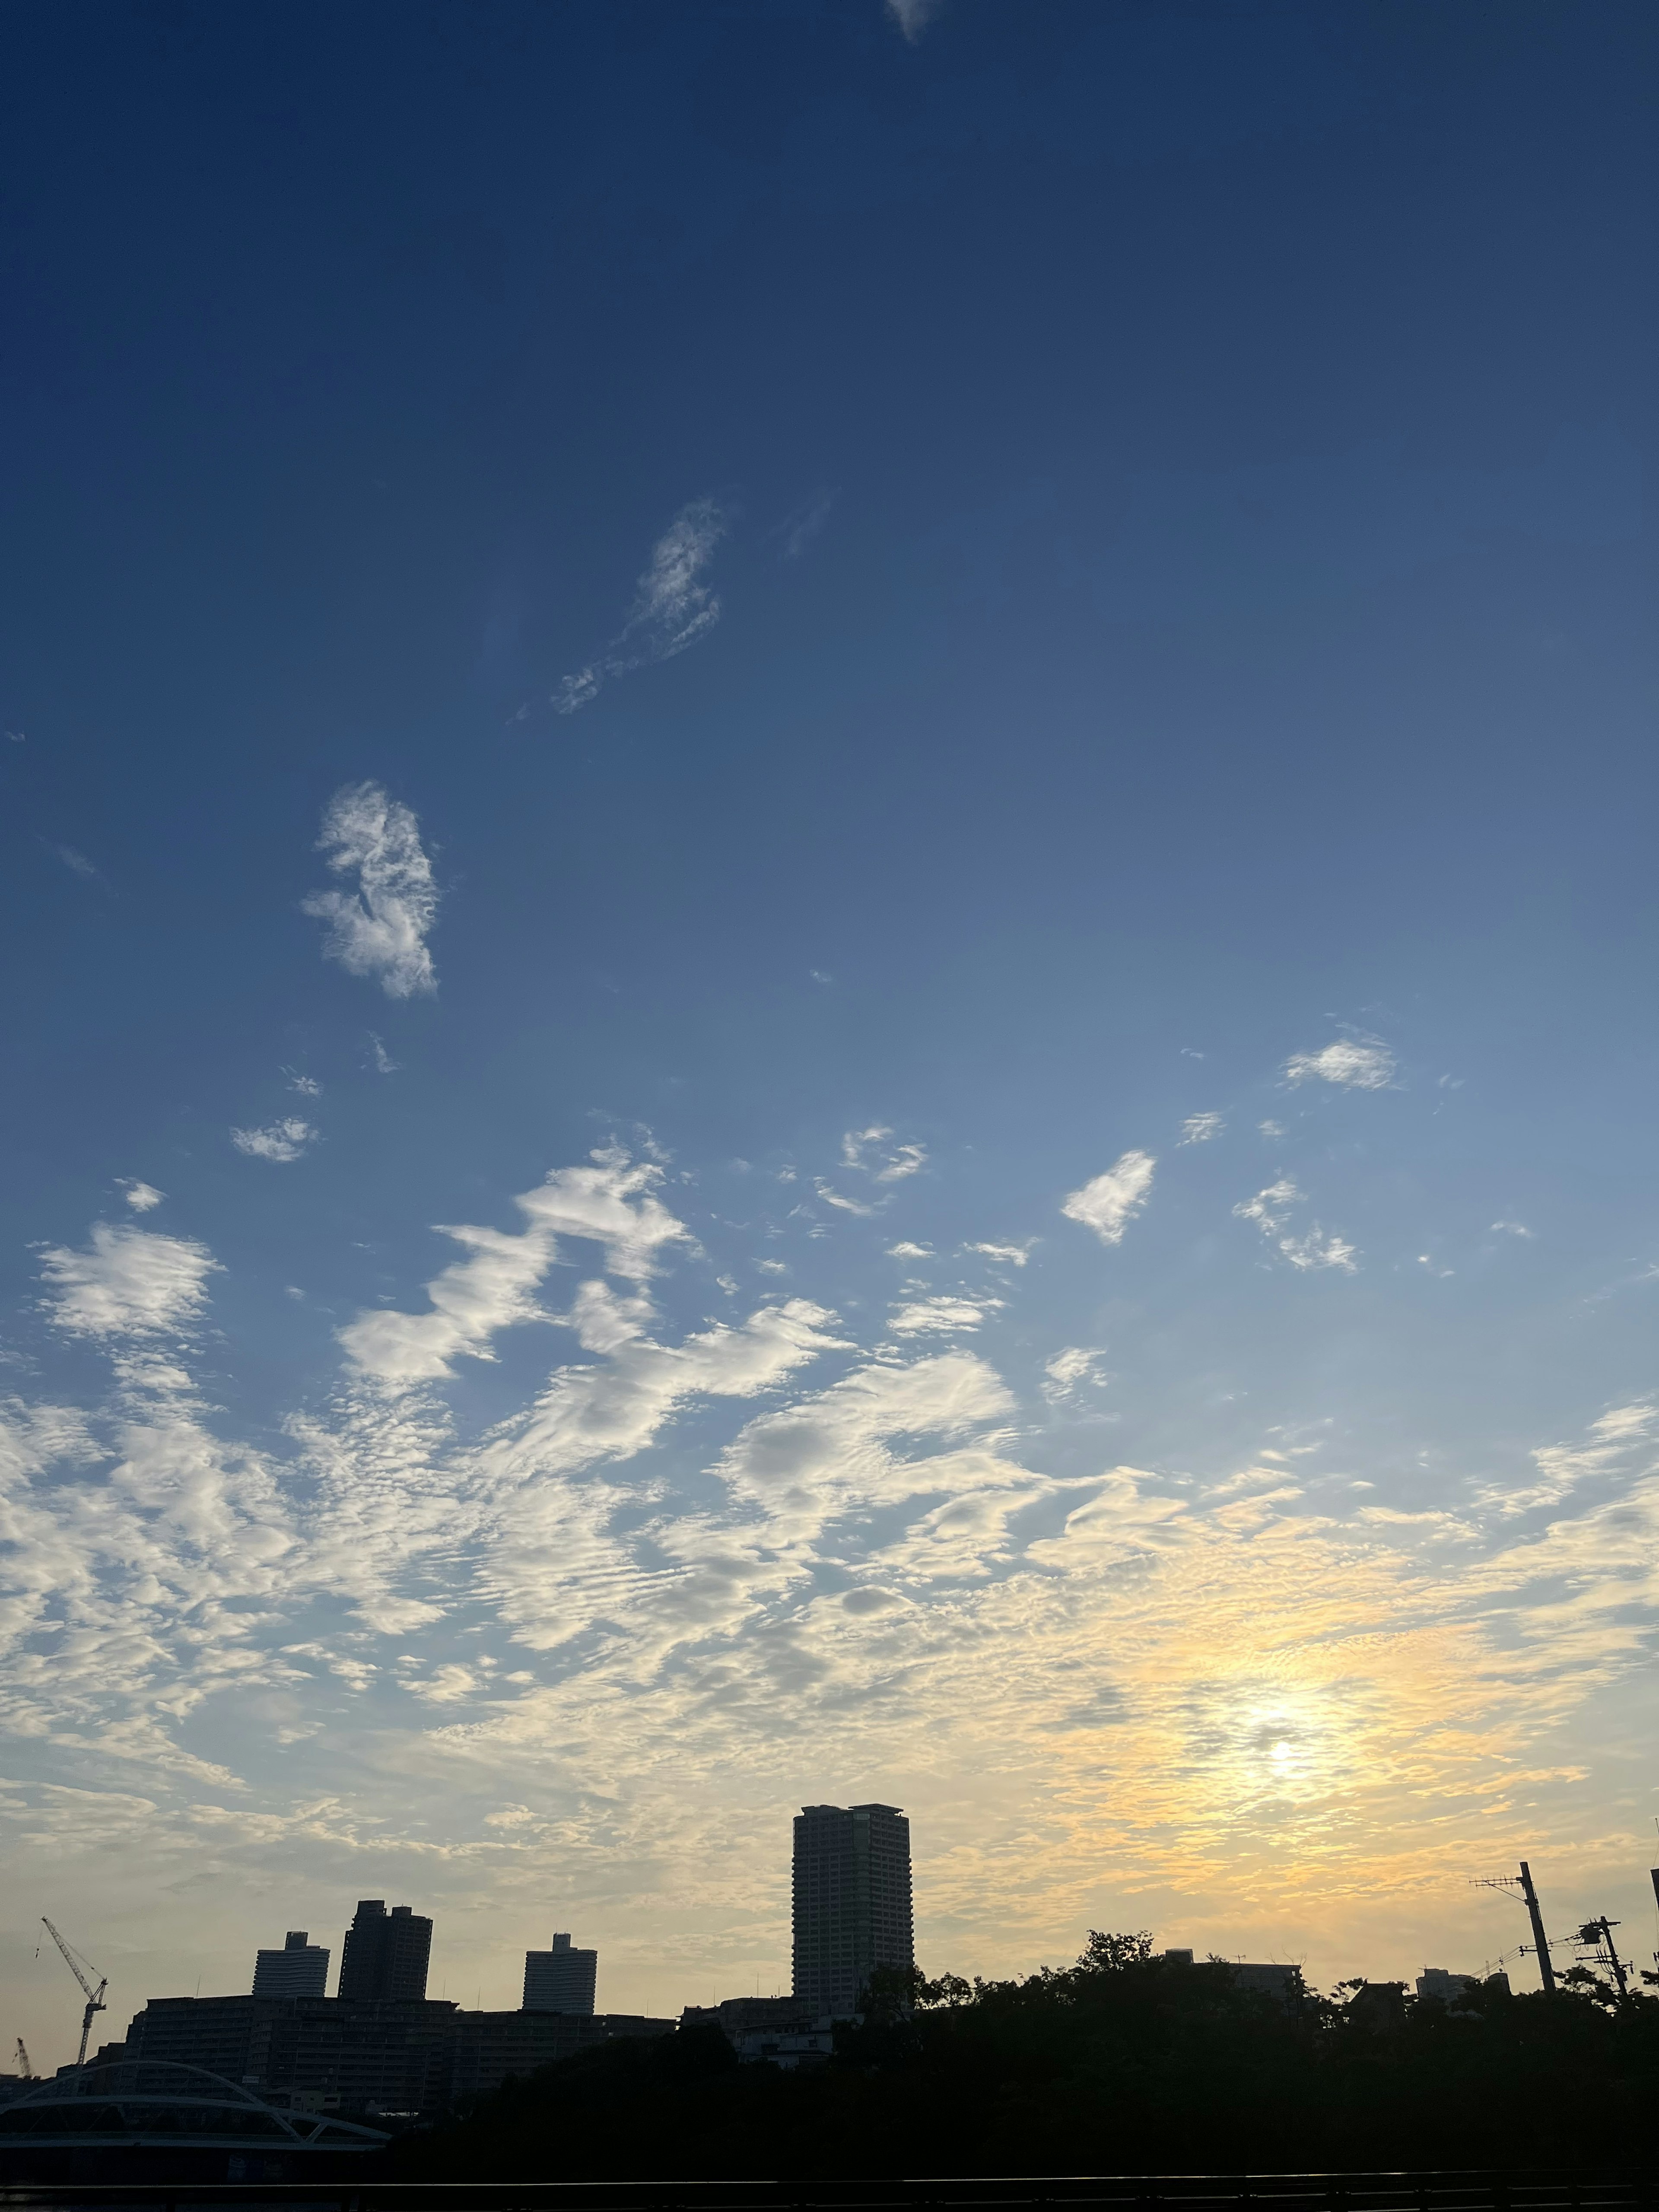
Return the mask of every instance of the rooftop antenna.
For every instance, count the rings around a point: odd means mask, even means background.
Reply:
[[[76,1953],[49,1918],[42,1915],[42,1921],[88,1999],[83,2012],[77,2067],[84,2065],[88,2039],[94,2014],[106,2009],[103,2000],[107,1985],[107,1977],[100,1978],[94,1992],[89,1976],[97,1971]]]
[[[1556,1979],[1537,1895],[1528,1862],[1522,1860],[1517,1876],[1491,1877],[1476,1880],[1471,1886],[1520,1893],[1529,1916],[1543,1989],[1547,1995],[1555,1993]]]

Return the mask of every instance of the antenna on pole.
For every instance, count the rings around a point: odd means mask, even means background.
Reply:
[[[1517,1876],[1492,1877],[1477,1880],[1471,1885],[1512,1892],[1519,1892],[1529,1915],[1543,1989],[1547,1995],[1556,1992],[1556,1978],[1539,1902],[1528,1862],[1522,1860]],[[1659,1894],[1659,1877],[1655,1885]]]

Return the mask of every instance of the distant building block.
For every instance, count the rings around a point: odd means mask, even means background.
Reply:
[[[680,2018],[682,2028],[707,2024],[720,2027],[741,2061],[769,2063],[787,2070],[826,2063],[834,2051],[834,2022],[828,2015],[814,2015],[810,2007],[794,1996],[726,1999],[715,2007],[686,2007]]]
[[[1501,1971],[1486,1977],[1425,1966],[1415,1984],[1418,1999],[1440,2002],[1449,2013],[1468,2008],[1467,1998],[1483,1986],[1510,1995],[1508,1975]]]
[[[258,1998],[319,1997],[325,1996],[330,1954],[328,1948],[311,1945],[306,1930],[289,1930],[282,1948],[260,1948],[257,1953],[252,1995]]]
[[[594,2014],[597,1976],[597,1950],[574,1948],[569,1932],[555,1933],[550,1950],[526,1952],[522,2010],[589,2016]]]
[[[337,1995],[353,2002],[418,2002],[424,2000],[433,1929],[431,1919],[413,1914],[409,1905],[394,1906],[388,1915],[384,1900],[360,1900],[351,1927],[344,1937]]]

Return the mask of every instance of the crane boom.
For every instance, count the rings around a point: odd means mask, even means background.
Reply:
[[[88,1978],[88,1972],[96,1971],[88,1966],[85,1971],[77,1955],[49,1917],[42,1915],[42,1921],[87,1998],[83,2014],[77,2066],[83,2065],[94,2014],[106,2008],[103,2001],[107,1984],[107,1977],[100,1978],[95,1992]]]
[[[16,2039],[16,2063],[19,2075],[25,2079],[33,2078],[33,2069],[23,2039],[20,2036]]]

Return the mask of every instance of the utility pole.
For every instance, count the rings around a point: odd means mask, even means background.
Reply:
[[[1595,1946],[1599,1950],[1604,1948],[1617,1985],[1621,2003],[1628,2002],[1629,1991],[1626,1970],[1616,1952],[1611,1932],[1613,1924],[1605,1916],[1586,1923],[1578,1931],[1577,1939],[1581,1943]]]
[[[1544,1991],[1553,1994],[1556,1988],[1556,1980],[1538,1899],[1528,1863],[1522,1860],[1520,1863],[1519,1886],[1530,1917]]]
[[[1490,1877],[1476,1881],[1471,1886],[1519,1892],[1528,1911],[1544,1993],[1555,1993],[1556,1978],[1539,1903],[1528,1862],[1522,1860],[1517,1876]],[[1656,1893],[1659,1896],[1659,1875],[1656,1875]]]

